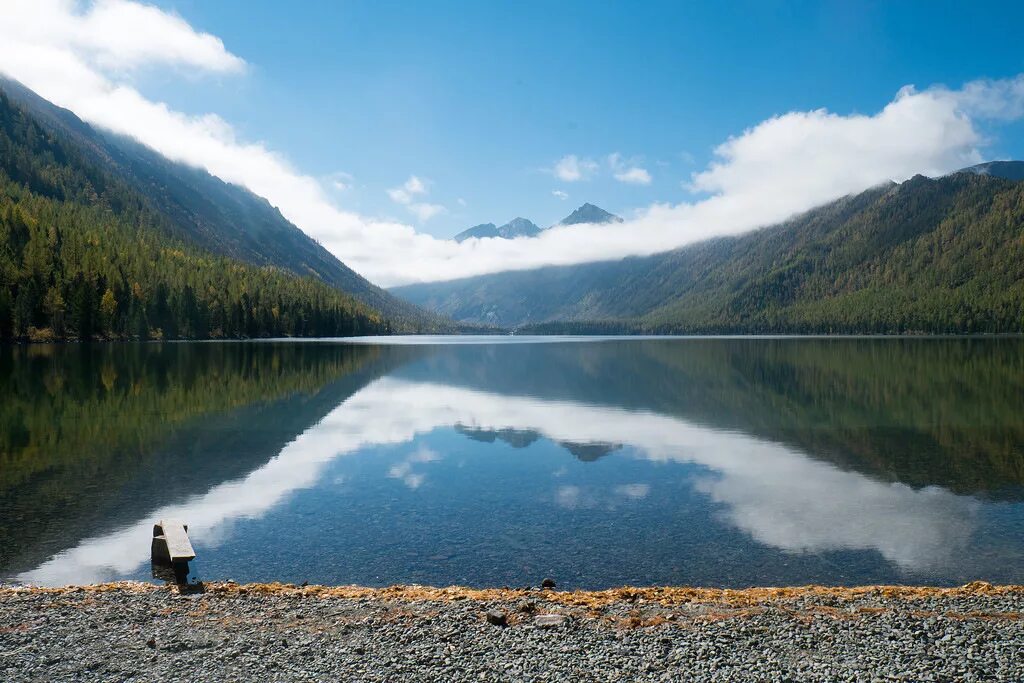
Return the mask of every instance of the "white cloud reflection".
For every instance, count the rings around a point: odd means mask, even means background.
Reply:
[[[555,442],[604,442],[629,444],[637,456],[656,462],[697,464],[704,469],[693,485],[721,506],[721,517],[760,542],[786,551],[873,550],[905,570],[920,571],[942,567],[960,552],[973,532],[980,502],[937,488],[914,489],[903,484],[883,482],[812,459],[785,446],[736,433],[718,431],[674,417],[570,402],[507,396],[469,389],[385,377],[365,387],[288,445],[274,459],[240,480],[225,483],[180,503],[155,509],[141,520],[106,536],[88,539],[18,577],[20,581],[55,585],[106,580],[135,571],[148,560],[147,540],[154,522],[167,516],[187,520],[194,542],[209,547],[227,536],[234,521],[260,517],[295,491],[316,485],[328,462],[371,445],[403,444],[437,428],[458,424],[480,430],[532,430]],[[423,473],[413,467],[438,460],[440,454],[421,447],[388,472],[414,489],[423,483]],[[568,483],[554,489],[555,502],[567,507],[581,506],[588,492]],[[613,490],[620,497],[640,499],[651,491],[646,483],[627,483]]]

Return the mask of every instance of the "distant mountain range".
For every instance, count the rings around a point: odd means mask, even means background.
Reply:
[[[481,224],[470,228],[457,234],[452,238],[457,242],[462,242],[471,238],[495,238],[512,239],[520,237],[534,237],[540,234],[544,230],[528,219],[518,217],[499,227],[492,223]],[[570,225],[586,223],[599,224],[622,222],[623,219],[600,208],[590,203],[585,203],[555,225]]]
[[[507,239],[512,239],[518,237],[534,237],[543,230],[528,219],[518,217],[499,227],[492,223],[486,223],[472,227],[456,235],[453,239],[458,243],[470,238],[486,238],[497,237]]]
[[[653,256],[504,273],[394,288],[390,291],[416,304],[463,321],[541,332],[774,333],[1020,332],[1024,327],[1024,181],[1024,161],[990,162],[939,178],[915,177],[900,184],[891,183],[827,204],[783,223],[737,236],[716,238]]]

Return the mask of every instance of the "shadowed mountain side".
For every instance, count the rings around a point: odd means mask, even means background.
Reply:
[[[782,444],[874,477],[920,487],[936,484],[957,492],[1017,497],[1024,491],[1024,417],[1016,407],[1024,404],[1024,341],[1017,339],[854,339],[694,340],[684,341],[611,341],[583,344],[504,345],[440,349],[437,354],[398,369],[396,377],[428,382],[442,377],[444,383],[503,394],[588,403],[670,415],[718,429],[735,431]]]
[[[0,550],[0,566],[8,574],[37,565],[43,559],[84,539],[137,520],[160,506],[200,494],[221,483],[242,477],[274,457],[284,446],[365,385],[411,359],[430,352],[424,347],[268,344],[136,345],[7,348],[0,355],[0,383],[16,390],[0,409]]]
[[[989,174],[963,173],[933,179],[917,176],[901,184],[883,186],[831,203],[778,225],[734,237],[721,237],[650,257],[494,274],[458,280],[405,286],[390,290],[410,301],[462,321],[484,323],[546,333],[618,331],[709,333],[1020,332],[1024,321],[1024,184]]]
[[[253,264],[278,266],[301,276],[312,276],[350,295],[388,317],[399,331],[436,331],[450,329],[450,325],[441,319],[387,293],[355,272],[289,221],[265,199],[242,187],[224,182],[203,170],[172,161],[132,139],[92,128],[68,110],[57,107],[16,82],[0,77],[0,88],[35,117],[43,126],[64,136],[86,153],[92,162],[112,173],[147,198],[154,208],[167,217],[171,236],[191,243],[205,250]]]

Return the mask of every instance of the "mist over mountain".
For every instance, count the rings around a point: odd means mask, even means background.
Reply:
[[[470,238],[493,238],[514,239],[520,237],[535,237],[545,230],[526,218],[518,217],[499,227],[492,223],[488,223],[477,225],[457,234],[452,238],[458,243]],[[552,227],[585,223],[598,224],[623,222],[623,219],[600,208],[590,203],[585,203]]]
[[[543,230],[527,218],[518,217],[499,227],[492,223],[481,224],[468,229],[454,236],[455,242],[461,242],[470,238],[484,238],[497,237],[507,239],[513,239],[519,237],[534,237]]]
[[[990,161],[963,169],[959,172],[968,172],[980,175],[988,175],[1017,181],[1024,180],[1024,161]]]
[[[935,179],[917,176],[901,184],[887,184],[828,204],[779,224],[738,236],[720,237],[657,255],[560,267],[551,267],[394,288],[390,291],[412,302],[463,321],[546,332],[638,332],[720,333],[1019,332],[1024,324],[1024,183],[1015,180],[1022,162],[994,162]]]

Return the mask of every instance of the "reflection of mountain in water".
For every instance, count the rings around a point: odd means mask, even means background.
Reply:
[[[956,492],[1017,496],[1024,485],[1024,371],[1024,341],[1016,339],[709,339],[593,342],[584,344],[531,344],[446,347],[423,361],[403,367],[396,375],[408,379],[440,382],[505,394],[653,411],[790,445],[814,457],[888,481],[898,481],[917,487],[939,485]]]
[[[0,385],[14,387],[0,407],[0,547],[0,566],[5,573],[38,563],[44,557],[74,545],[78,540],[139,518],[159,506],[203,492],[220,483],[241,477],[267,462],[292,440],[358,389],[424,350],[413,348],[287,344],[159,344],[8,348],[0,351]]]
[[[622,448],[622,444],[618,444],[605,442],[572,442],[560,441],[559,444],[565,448],[579,460],[585,462],[593,462],[612,453],[613,452]]]
[[[230,537],[237,521],[260,519],[304,489],[317,486],[342,458],[393,452],[403,457],[377,473],[425,500],[438,495],[456,533],[462,533],[461,463],[438,475],[448,454],[435,430],[454,427],[473,440],[523,447],[540,438],[564,447],[581,459],[600,457],[626,443],[622,457],[606,459],[600,466],[560,467],[554,478],[532,477],[513,486],[527,506],[552,505],[596,515],[604,503],[636,505],[665,493],[651,462],[713,504],[712,528],[722,522],[762,546],[800,553],[875,552],[904,571],[970,578],[979,575],[968,560],[976,530],[990,517],[984,501],[936,487],[914,487],[879,479],[887,472],[850,445],[863,442],[876,453],[879,431],[905,429],[911,453],[948,423],[954,444],[971,435],[986,398],[965,374],[933,357],[923,368],[933,373],[927,382],[901,374],[895,368],[920,362],[908,348],[896,354],[871,342],[757,342],[650,342],[443,347],[325,348],[312,366],[328,365],[336,353],[364,358],[337,382],[321,378],[290,394],[278,395],[273,385],[289,368],[302,375],[302,358],[275,366],[265,358],[240,364],[260,371],[243,375],[237,394],[245,395],[245,382],[256,380],[273,399],[198,418],[213,434],[184,426],[143,458],[197,444],[197,455],[230,460],[261,452],[244,463],[253,469],[234,479],[193,480],[185,500],[163,496],[154,484],[162,473],[148,464],[135,468],[139,494],[123,481],[114,496],[129,512],[114,511],[101,536],[70,535],[61,552],[17,578],[54,584],[132,575],[145,559],[138,542],[155,516],[186,516],[199,547],[211,547]],[[366,538],[364,547],[391,555],[396,544],[388,538],[395,495],[364,478],[344,496],[384,496],[376,518],[381,528]],[[1014,353],[996,344],[976,354],[975,376],[984,380],[994,359],[997,371],[1013,372]],[[1018,417],[994,413],[985,429],[1002,436],[1010,453],[1020,446]],[[909,472],[925,481],[948,471],[929,467],[927,451],[917,458],[926,465]],[[418,521],[413,532],[435,527],[435,519],[413,504]],[[1019,548],[1009,539],[999,548],[1000,563],[1019,555]],[[956,378],[965,385],[942,393],[928,381]],[[1017,376],[987,388],[1005,400]],[[685,544],[700,536],[686,527],[670,530]],[[508,460],[528,463],[549,450],[537,450]],[[322,505],[324,490],[295,500]],[[833,465],[847,459],[870,476]],[[171,385],[188,386],[189,379],[178,370]],[[367,476],[373,458],[352,466]],[[863,366],[847,373],[836,367],[845,361]],[[494,474],[501,466],[498,456],[482,470]],[[817,443],[838,444],[836,451],[811,449]],[[595,487],[584,480],[595,475],[606,483]],[[306,560],[319,562],[318,544]],[[966,363],[961,349],[950,358]],[[928,403],[925,388],[938,394]]]
[[[455,424],[455,430],[473,440],[485,443],[494,443],[497,439],[514,448],[525,448],[538,440],[540,436],[537,432],[530,430],[508,429],[494,430],[474,428],[461,424]]]
[[[515,448],[524,448],[536,442],[541,436],[536,430],[507,428],[495,430],[471,427],[459,423],[454,426],[456,431],[476,441],[486,443],[494,443],[497,439]],[[593,462],[621,448],[622,444],[602,442],[585,442],[559,441],[558,444],[563,447],[577,459],[584,462]]]

